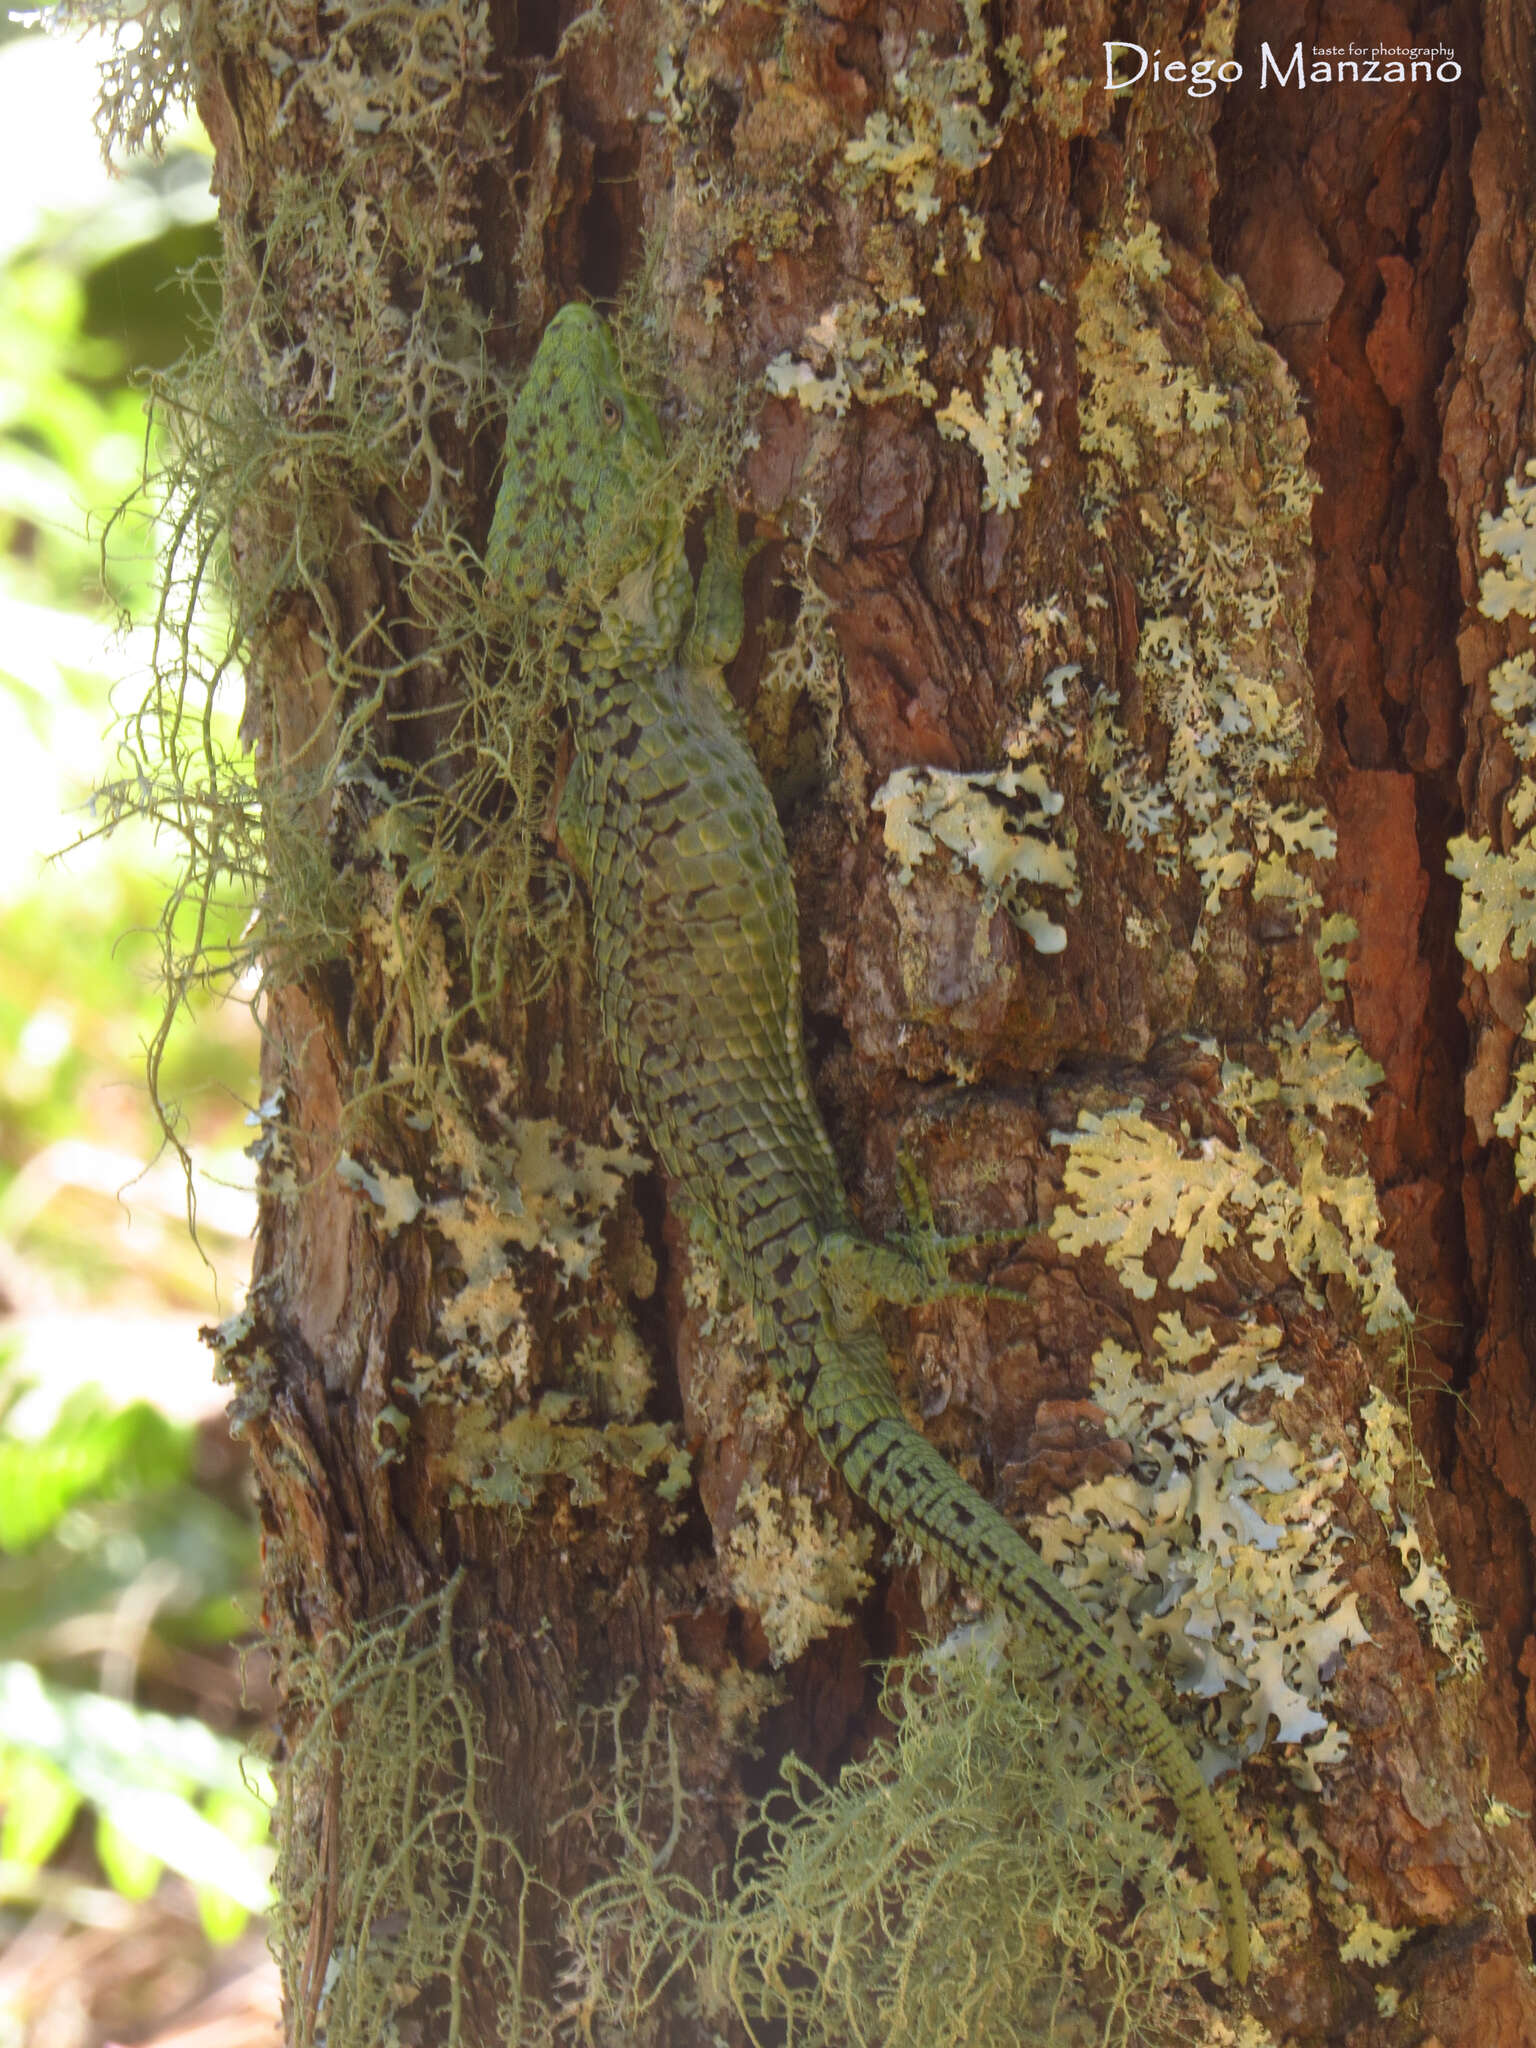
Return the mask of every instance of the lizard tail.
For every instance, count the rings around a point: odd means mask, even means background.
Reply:
[[[1250,1959],[1246,1903],[1232,1842],[1207,1785],[1179,1734],[1148,1687],[1020,1533],[967,1484],[901,1414],[882,1349],[877,1363],[888,1393],[882,1400],[876,1392],[875,1354],[880,1341],[872,1335],[871,1356],[850,1369],[859,1343],[840,1343],[838,1369],[819,1373],[805,1393],[807,1416],[825,1453],[853,1489],[887,1524],[910,1535],[967,1585],[998,1600],[1044,1639],[1089,1688],[1166,1789],[1216,1888],[1235,1981],[1246,1982]],[[845,1397],[825,1399],[840,1380]],[[860,1393],[846,1398],[851,1379],[860,1383]]]

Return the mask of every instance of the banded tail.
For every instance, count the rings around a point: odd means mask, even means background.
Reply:
[[[1250,1950],[1246,1901],[1230,1836],[1195,1761],[1155,1696],[1021,1534],[957,1475],[938,1450],[912,1428],[900,1411],[881,1340],[874,1330],[818,1344],[821,1366],[804,1394],[805,1414],[825,1454],[853,1490],[890,1526],[909,1535],[974,1590],[997,1600],[1044,1639],[1094,1695],[1167,1791],[1216,1888],[1234,1978],[1240,1985],[1248,1979]]]

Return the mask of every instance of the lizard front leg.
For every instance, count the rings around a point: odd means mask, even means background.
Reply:
[[[743,581],[746,567],[767,542],[760,539],[744,547],[739,540],[736,511],[722,492],[715,496],[706,541],[706,554],[697,579],[692,622],[682,654],[688,665],[720,670],[727,666],[739,650],[744,630],[745,615]]]

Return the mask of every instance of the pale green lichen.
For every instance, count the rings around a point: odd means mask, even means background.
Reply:
[[[1388,1965],[1418,1933],[1417,1928],[1390,1928],[1376,1921],[1362,1909],[1358,1913],[1339,1953],[1342,1962],[1362,1962],[1374,1969]]]
[[[1463,884],[1457,940],[1458,948],[1473,967],[1486,973],[1496,967],[1506,947],[1514,960],[1524,960],[1536,944],[1536,838],[1522,836],[1507,854],[1493,850],[1489,841],[1461,836],[1452,841],[1446,870]]]
[[[1505,566],[1486,569],[1481,578],[1479,608],[1491,620],[1502,621],[1512,613],[1527,619],[1536,618],[1536,481],[1523,484],[1512,477],[1507,484],[1504,510],[1498,513],[1484,513],[1478,525],[1482,552]],[[1536,480],[1536,463],[1527,463],[1526,475]]]
[[[1332,913],[1323,919],[1313,949],[1319,968],[1325,999],[1330,1003],[1337,1003],[1343,995],[1347,979],[1348,963],[1342,956],[1342,950],[1358,938],[1358,927],[1353,919],[1343,913]]]
[[[508,1510],[519,1522],[554,1478],[567,1481],[573,1507],[597,1507],[608,1497],[607,1467],[649,1478],[656,1494],[668,1504],[677,1501],[691,1484],[691,1459],[669,1423],[591,1421],[587,1403],[574,1391],[554,1390],[507,1417],[497,1415],[486,1402],[472,1398],[453,1405],[451,1451],[431,1453],[433,1469],[455,1503],[471,1501]]]
[[[1348,1737],[1325,1713],[1326,1682],[1344,1649],[1368,1639],[1354,1593],[1346,1592],[1331,1499],[1344,1479],[1342,1455],[1311,1457],[1286,1435],[1263,1396],[1283,1400],[1302,1383],[1276,1362],[1280,1332],[1251,1324],[1225,1344],[1168,1313],[1156,1326],[1152,1379],[1142,1377],[1140,1358],[1111,1339],[1094,1356],[1093,1398],[1132,1456],[1128,1468],[1080,1485],[1030,1522],[1042,1555],[1094,1613],[1119,1651],[1144,1672],[1160,1671],[1180,1693],[1202,1700],[1208,1771],[1220,1771],[1275,1740],[1297,1779],[1316,1790],[1318,1766],[1338,1761]]]
[[[926,407],[933,404],[937,390],[920,369],[928,351],[909,326],[923,311],[920,299],[904,297],[883,304],[869,298],[835,303],[806,330],[802,345],[810,360],[783,352],[766,367],[765,382],[774,396],[793,397],[804,410],[813,413],[828,409],[841,418],[853,402],[871,406],[911,395]]]
[[[1052,1142],[1067,1148],[1062,1196],[1050,1226],[1052,1239],[1072,1256],[1096,1247],[1136,1298],[1150,1301],[1160,1283],[1144,1262],[1159,1240],[1176,1252],[1161,1283],[1183,1293],[1216,1279],[1212,1259],[1243,1237],[1259,1259],[1282,1257],[1292,1273],[1303,1282],[1341,1276],[1358,1296],[1369,1332],[1400,1326],[1408,1314],[1389,1251],[1379,1242],[1381,1219],[1375,1185],[1367,1173],[1339,1173],[1329,1165],[1323,1140],[1304,1120],[1294,1128],[1295,1177],[1284,1175],[1245,1137],[1233,1145],[1211,1135],[1193,1143],[1144,1118],[1139,1103],[1102,1113],[1081,1111],[1075,1131],[1053,1131]]]
[[[898,864],[897,886],[909,885],[919,861],[944,849],[956,871],[970,870],[981,882],[984,914],[1004,907],[1041,953],[1058,953],[1066,946],[1066,931],[1025,898],[1024,890],[1042,886],[1064,891],[1072,904],[1078,899],[1074,855],[1051,840],[1044,829],[1062,809],[1062,799],[1036,764],[1026,763],[997,771],[973,773],[910,766],[894,772],[872,799],[873,807],[885,813],[884,844]]]
[[[1005,510],[1017,507],[1031,486],[1032,472],[1029,451],[1040,438],[1039,406],[1041,395],[1030,383],[1022,355],[1017,349],[994,347],[984,376],[981,408],[964,389],[957,388],[935,416],[943,437],[968,440],[982,459],[985,473],[983,510]]]
[[[1305,767],[1313,739],[1303,710],[1305,593],[1312,484],[1304,465],[1305,435],[1292,387],[1277,359],[1262,346],[1247,302],[1208,267],[1197,280],[1208,322],[1198,343],[1167,312],[1169,264],[1158,228],[1150,222],[1100,237],[1079,294],[1078,356],[1085,376],[1081,442],[1089,464],[1085,511],[1095,532],[1132,510],[1142,546],[1135,579],[1142,618],[1136,665],[1142,696],[1165,735],[1166,758],[1159,774],[1119,724],[1115,695],[1104,689],[1095,700],[1088,755],[1106,796],[1110,824],[1136,849],[1150,845],[1160,869],[1172,877],[1187,860],[1203,882],[1204,914],[1193,939],[1198,953],[1226,896],[1250,882],[1254,899],[1283,903],[1303,917],[1321,902],[1314,880],[1297,859],[1331,859],[1334,835],[1322,812],[1275,802],[1268,785]]]
[[[1485,1653],[1472,1609],[1453,1594],[1440,1563],[1427,1551],[1411,1508],[1433,1484],[1429,1468],[1414,1444],[1409,1412],[1375,1386],[1361,1411],[1362,1447],[1351,1473],[1388,1531],[1409,1580],[1399,1590],[1404,1604],[1414,1611],[1434,1647],[1447,1657],[1456,1674],[1470,1677],[1483,1667]],[[1408,1507],[1399,1509],[1395,1496],[1401,1493]]]
[[[873,1582],[865,1568],[875,1540],[870,1529],[842,1529],[829,1510],[817,1519],[809,1501],[798,1493],[786,1501],[781,1490],[768,1482],[744,1486],[737,1500],[738,1519],[726,1541],[721,1559],[734,1597],[759,1615],[775,1666],[792,1662],[818,1637],[852,1619],[848,1609],[871,1590]]]
[[[778,1791],[744,1816],[732,1882],[707,1893],[667,1866],[682,1797],[653,1755],[649,1799],[633,1765],[615,1797],[616,1869],[573,1902],[573,1935],[584,1999],[616,2027],[613,2039],[640,2040],[657,1997],[681,1975],[706,2027],[718,2035],[733,2022],[754,2042],[781,2038],[808,2048],[1015,2048],[1024,2040],[1044,2048],[1118,2048],[1175,2041],[1262,2048],[1264,2034],[1221,2032],[1209,2007],[1182,1994],[1178,1974],[1215,1965],[1222,1944],[1209,1888],[1168,1855],[1151,1788],[1130,1776],[1097,1721],[1061,1698],[1005,1630],[972,1629],[888,1672],[881,1705],[895,1732],[826,1784],[791,1757]]]
[[[966,19],[965,45],[952,53],[939,53],[927,31],[919,31],[907,61],[893,73],[891,82],[898,113],[878,110],[867,117],[863,135],[848,142],[843,153],[857,193],[882,179],[888,183],[897,212],[924,226],[942,212],[945,202],[938,189],[941,175],[949,172],[948,186],[975,173],[991,159],[1002,130],[986,116],[993,94],[983,0],[962,0]]]
[[[1146,756],[1132,747],[1127,733],[1115,715],[1119,699],[1107,686],[1100,685],[1093,693],[1086,748],[1087,767],[1095,776],[1106,798],[1108,826],[1136,853],[1151,843],[1165,849],[1176,817],[1173,803],[1160,781],[1152,776]],[[1166,852],[1162,864],[1168,866]]]
[[[807,526],[789,576],[799,604],[788,638],[769,652],[753,712],[754,750],[770,775],[774,758],[784,756],[790,716],[796,701],[805,700],[814,720],[820,769],[826,773],[834,764],[841,717],[844,679],[842,657],[832,625],[832,604],[810,570],[820,530],[820,511],[811,497],[801,500]]]
[[[1498,1798],[1489,1796],[1484,1812],[1484,1824],[1490,1827],[1504,1828],[1519,1822],[1528,1822],[1531,1816],[1528,1811],[1514,1808]]]
[[[1528,959],[1536,942],[1536,728],[1536,656],[1525,648],[1494,667],[1489,677],[1490,701],[1521,771],[1505,804],[1509,841],[1507,850],[1497,850],[1490,838],[1460,835],[1449,842],[1447,871],[1463,884],[1456,944],[1471,965],[1486,974],[1496,970],[1506,951],[1513,961]],[[1536,483],[1509,479],[1503,511],[1484,514],[1480,522],[1481,551],[1495,563],[1481,574],[1480,609],[1491,620],[1536,621]],[[1523,1192],[1536,1192],[1536,1051],[1516,1065],[1504,1103],[1491,1120],[1494,1133],[1514,1147],[1516,1180]],[[1536,1046],[1536,997],[1527,1006],[1521,1034],[1528,1047]],[[1536,464],[1527,464],[1526,475],[1536,480]]]
[[[440,1108],[435,1156],[440,1177],[458,1179],[457,1188],[427,1198],[408,1177],[344,1157],[339,1175],[375,1204],[380,1229],[390,1232],[421,1220],[449,1249],[456,1278],[436,1306],[434,1346],[412,1351],[413,1389],[420,1397],[444,1397],[456,1388],[509,1386],[526,1395],[532,1347],[523,1294],[524,1261],[535,1254],[555,1259],[568,1281],[587,1278],[601,1249],[603,1224],[630,1176],[647,1168],[645,1156],[626,1145],[605,1147],[589,1144],[551,1119],[507,1118],[497,1139],[480,1136],[467,1118],[446,1104]]]
[[[1362,1452],[1351,1473],[1386,1526],[1393,1525],[1393,1491],[1401,1479],[1416,1491],[1431,1483],[1428,1466],[1412,1444],[1410,1419],[1406,1410],[1379,1388],[1372,1386],[1371,1397],[1361,1411]]]
[[[1098,82],[1093,77],[1066,70],[1067,30],[1061,26],[1044,28],[1040,53],[1030,62],[1025,61],[1017,38],[1007,38],[998,53],[1020,99],[1026,100],[1039,118],[1061,135],[1071,137],[1084,133],[1086,105]]]
[[[1410,1580],[1400,1591],[1403,1603],[1416,1611],[1435,1648],[1447,1657],[1454,1671],[1465,1678],[1481,1671],[1487,1656],[1470,1607],[1454,1595],[1440,1565],[1434,1560],[1413,1519],[1404,1518],[1391,1538]]]
[[[422,1211],[423,1200],[410,1176],[379,1167],[369,1168],[344,1150],[339,1157],[335,1169],[338,1180],[364,1194],[378,1211],[377,1225],[387,1236],[413,1223]]]

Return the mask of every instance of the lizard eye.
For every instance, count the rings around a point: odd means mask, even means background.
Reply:
[[[615,429],[621,424],[623,417],[623,409],[617,400],[610,395],[603,397],[601,409],[604,422],[609,428]]]

